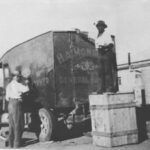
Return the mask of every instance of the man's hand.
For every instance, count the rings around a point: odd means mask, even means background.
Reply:
[[[105,46],[102,45],[99,45],[99,48],[97,49],[101,49]]]
[[[113,44],[107,44],[109,45],[103,44],[105,45],[99,45],[99,49],[106,50],[107,49],[111,49],[113,46]]]
[[[29,80],[28,79],[24,79],[26,80],[24,81],[25,85],[29,85]]]

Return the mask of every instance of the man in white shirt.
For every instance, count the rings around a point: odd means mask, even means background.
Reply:
[[[99,69],[100,83],[98,91],[99,94],[101,94],[105,92],[115,92],[118,90],[117,81],[117,70],[116,57],[115,53],[113,49],[114,49],[114,42],[110,34],[109,35],[107,31],[105,31],[105,28],[107,28],[107,26],[104,21],[101,20],[97,22],[96,27],[98,31],[98,33],[97,37],[95,41],[95,47],[96,49],[99,53]]]
[[[29,89],[27,85],[24,85],[18,82],[19,80],[19,73],[18,71],[14,71],[13,73],[13,77],[11,82],[7,85],[6,90],[6,100],[10,103],[8,104],[9,122],[9,133],[8,142],[10,147],[14,147],[16,148],[20,147],[21,141],[21,137],[23,132],[24,124],[24,115],[22,109],[22,94],[29,91]]]

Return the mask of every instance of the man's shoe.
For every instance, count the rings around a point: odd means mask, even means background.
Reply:
[[[5,141],[5,147],[8,147],[9,146],[9,142],[7,141]]]

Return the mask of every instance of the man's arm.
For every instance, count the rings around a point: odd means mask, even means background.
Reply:
[[[28,85],[24,85],[20,83],[18,83],[18,87],[20,92],[23,93],[30,91],[29,90],[29,89]]]
[[[99,45],[98,51],[105,51],[109,50],[113,48],[114,44],[111,43],[107,45]]]
[[[6,89],[6,100],[9,101],[10,95],[9,86],[7,86]]]

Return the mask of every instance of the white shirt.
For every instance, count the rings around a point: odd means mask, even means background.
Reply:
[[[113,45],[114,43],[112,39],[110,33],[109,35],[107,31],[104,31],[101,35],[97,37],[95,41],[95,45],[96,49],[100,47],[101,46],[106,46],[112,43]]]
[[[21,94],[26,92],[30,90],[29,89],[28,86],[26,86],[20,83],[15,80],[13,80],[7,85],[6,90],[6,100],[9,101],[9,98],[20,99],[21,98]]]

